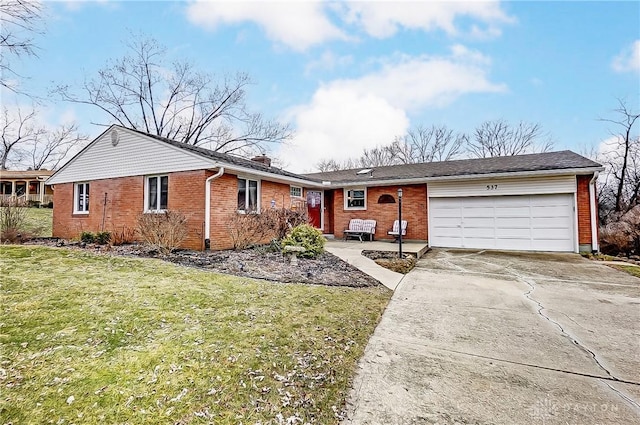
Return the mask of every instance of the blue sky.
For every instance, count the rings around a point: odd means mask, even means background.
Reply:
[[[618,98],[625,98],[633,109],[640,108],[640,3],[634,1],[496,2],[217,2],[121,1],[45,2],[45,33],[37,38],[38,58],[22,58],[15,67],[30,79],[22,81],[22,89],[44,98],[55,83],[75,85],[94,74],[108,59],[124,55],[124,42],[132,33],[152,36],[168,47],[172,59],[190,58],[201,70],[216,73],[246,71],[256,83],[248,90],[251,107],[267,116],[292,123],[297,136],[286,146],[271,151],[292,171],[310,171],[319,159],[356,156],[365,148],[387,143],[416,125],[443,124],[460,131],[471,131],[484,120],[503,119],[514,123],[522,120],[541,124],[554,140],[556,149],[580,150],[584,145],[597,145],[609,136],[609,127],[597,118],[610,117]],[[75,118],[84,132],[95,138],[103,129],[89,123],[107,120],[96,111],[50,98],[43,110],[43,119],[52,124]],[[15,102],[13,96],[3,92],[3,102]]]

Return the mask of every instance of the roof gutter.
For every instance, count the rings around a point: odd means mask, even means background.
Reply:
[[[580,175],[592,174],[596,172],[603,171],[604,167],[593,167],[589,168],[576,168],[560,170],[559,169],[549,170],[526,171],[514,172],[493,173],[446,176],[430,177],[420,177],[404,179],[391,179],[368,181],[331,182],[330,188],[350,187],[379,186],[405,184],[418,184],[442,181],[452,181],[469,180],[482,178],[487,179],[516,177],[545,176]]]
[[[210,233],[211,211],[211,182],[216,179],[220,177],[224,174],[225,168],[221,166],[218,169],[217,173],[207,178],[205,184],[205,225],[204,236],[205,250],[210,250]]]
[[[598,232],[597,223],[597,217],[596,212],[597,208],[596,193],[595,183],[599,175],[599,171],[595,171],[592,178],[589,183],[590,210],[591,231],[592,247],[592,252],[596,254],[599,250]]]

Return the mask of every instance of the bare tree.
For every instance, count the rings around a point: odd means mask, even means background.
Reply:
[[[618,99],[619,107],[613,111],[618,115],[618,118],[601,120],[615,125],[617,130],[611,132],[612,138],[607,147],[606,152],[602,153],[601,160],[607,164],[606,179],[602,193],[603,198],[609,197],[610,203],[615,213],[625,213],[639,203],[640,187],[640,135],[634,132],[634,125],[640,116],[637,112],[631,111],[624,100]]]
[[[320,172],[327,172],[343,170],[357,168],[358,165],[353,159],[349,158],[341,162],[334,159],[324,159],[320,161],[315,165],[316,169]]]
[[[326,159],[315,165],[320,172],[334,171],[362,167],[372,167],[451,160],[461,155],[464,146],[467,142],[468,136],[462,133],[457,133],[445,126],[434,126],[428,127],[419,126],[415,129],[410,130],[405,136],[396,137],[394,141],[387,145],[378,146],[370,149],[365,149],[359,158],[351,158],[341,161]]]
[[[56,129],[51,130],[37,122],[37,110],[31,109],[28,113],[24,113],[21,108],[17,107],[14,113],[4,106],[0,118],[0,169],[5,170],[10,165],[40,169],[44,168],[55,169],[67,158],[71,151],[87,138],[79,135],[75,124],[65,124]]]
[[[553,143],[543,131],[540,125],[520,121],[517,125],[512,125],[503,120],[496,120],[494,121],[486,121],[476,128],[472,137],[468,143],[468,150],[471,155],[475,157],[482,158],[502,156],[509,156],[529,153],[546,152],[553,148]]]
[[[0,85],[12,91],[17,92],[15,80],[21,77],[14,69],[9,61],[11,57],[30,56],[35,56],[35,47],[33,39],[33,35],[38,33],[37,26],[41,18],[41,2],[36,1],[18,0],[1,0],[0,6]]]
[[[397,138],[391,146],[394,151],[394,156],[396,159],[396,163],[420,163],[451,160],[457,158],[462,154],[464,147],[468,141],[468,136],[463,133],[457,133],[445,126],[437,126],[433,125],[430,127],[419,126],[416,128],[408,131],[407,135],[401,138]]]
[[[106,125],[115,122],[123,126],[176,140],[187,144],[204,146],[217,151],[228,153],[236,152],[253,153],[264,149],[264,144],[281,142],[291,137],[292,132],[288,125],[265,119],[261,114],[250,112],[245,102],[246,89],[251,82],[246,74],[227,75],[219,79],[197,71],[191,63],[184,61],[166,63],[165,48],[152,38],[129,43],[129,55],[109,62],[92,78],[84,81],[80,93],[75,93],[69,85],[58,86],[55,90],[64,100],[97,108],[105,114],[107,121],[93,124]]]
[[[83,143],[87,141],[88,137],[78,133],[78,126],[73,122],[72,124],[64,124],[56,129],[34,137],[32,141],[20,149],[22,151],[23,163],[30,168],[35,170],[44,169],[57,169],[70,154]]]

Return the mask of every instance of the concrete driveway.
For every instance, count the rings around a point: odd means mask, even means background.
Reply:
[[[406,276],[399,286],[365,352],[349,398],[347,424],[640,424],[640,279],[571,254],[522,254],[441,250],[434,250],[421,259],[417,268]]]

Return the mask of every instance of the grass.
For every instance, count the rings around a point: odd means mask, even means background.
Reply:
[[[609,265],[609,266],[621,271],[625,272],[633,276],[638,277],[640,278],[640,266],[630,265],[619,265],[615,264],[617,265]]]
[[[28,231],[37,237],[52,237],[52,208],[27,208],[27,214],[25,226]]]
[[[103,256],[80,251],[38,247],[2,246],[0,254],[0,423],[41,424],[49,423],[224,424],[337,423],[357,363],[392,293],[383,288],[358,289],[269,283],[184,268],[156,260]]]

